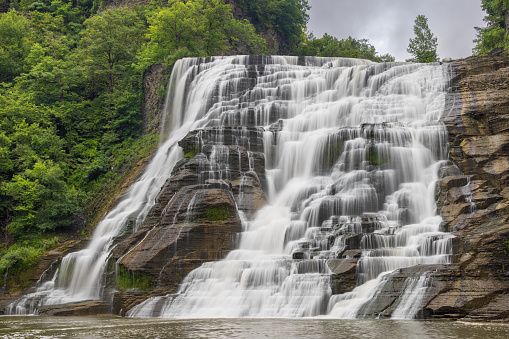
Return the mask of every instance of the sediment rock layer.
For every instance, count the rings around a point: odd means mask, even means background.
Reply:
[[[234,246],[236,235],[243,229],[237,206],[241,207],[249,216],[266,204],[266,198],[262,188],[264,181],[264,159],[261,151],[263,147],[260,131],[255,128],[226,127],[192,131],[179,142],[186,156],[174,167],[172,177],[165,183],[156,199],[156,203],[139,229],[116,246],[111,257],[121,268],[134,276],[148,275],[150,282],[150,290],[156,289],[160,295],[173,291],[187,274],[205,262],[222,259]],[[145,293],[146,297],[139,293],[134,285],[132,295],[124,291],[114,298],[114,309],[124,312],[147,297],[154,295],[154,291]],[[222,140],[215,140],[210,136],[219,133]]]
[[[509,315],[509,193],[508,182],[509,162],[509,58],[505,56],[487,56],[483,57],[471,57],[454,63],[453,92],[449,97],[448,114],[443,121],[448,130],[450,145],[450,159],[456,167],[440,182],[437,190],[438,206],[444,220],[442,227],[457,236],[455,249],[456,261],[454,265],[441,267],[433,275],[433,284],[429,294],[426,310],[429,317],[463,318],[471,320],[507,320]]]

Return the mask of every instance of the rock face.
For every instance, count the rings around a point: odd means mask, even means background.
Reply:
[[[166,78],[166,67],[162,64],[157,64],[149,67],[145,72],[143,76],[143,88],[144,100],[142,110],[142,129],[144,134],[156,133],[159,131],[159,127],[162,120],[164,101]]]
[[[185,276],[204,262],[223,258],[235,245],[235,237],[242,229],[241,220],[236,206],[242,207],[249,216],[267,203],[262,187],[265,181],[264,174],[263,142],[261,130],[254,128],[224,127],[206,129],[190,132],[180,143],[186,156],[174,167],[172,177],[166,182],[157,197],[156,202],[138,231],[128,237],[117,245],[111,256],[128,275],[136,276],[139,281],[150,280],[149,290],[155,291],[140,294],[136,292],[122,292],[114,297],[114,310],[125,313],[128,309],[149,296],[172,293]],[[127,287],[137,288],[136,283]]]
[[[100,301],[91,301],[87,302],[55,305],[41,306],[37,308],[39,316],[88,316],[106,314],[110,314],[109,306],[106,302]]]
[[[442,227],[456,235],[455,253],[457,258],[455,264],[438,268],[433,275],[433,285],[429,292],[426,309],[427,315],[432,317],[465,318],[471,320],[486,320],[509,319],[509,191],[508,185],[509,163],[509,81],[509,58],[505,56],[468,57],[454,63],[453,93],[449,96],[449,115],[443,120],[449,132],[450,149],[450,160],[456,165],[447,170],[437,189],[438,206],[444,219]]]

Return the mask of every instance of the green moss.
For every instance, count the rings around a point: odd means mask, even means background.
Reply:
[[[485,118],[483,116],[479,116],[472,113],[468,113],[468,114],[464,115],[469,119],[476,122],[483,123],[485,122]]]
[[[368,151],[368,161],[374,166],[381,166],[387,164],[390,160],[388,156],[378,154],[374,148],[373,148]]]
[[[194,145],[186,147],[185,151],[184,158],[190,159],[195,158],[193,157],[197,155],[200,150],[198,145]]]
[[[329,162],[328,167],[329,167],[333,166],[338,159],[342,152],[344,147],[343,140],[335,140],[331,145],[329,150],[327,151],[329,152],[328,159]]]
[[[208,221],[222,221],[226,219],[230,216],[230,211],[228,207],[224,206],[220,206],[220,207],[211,208],[206,210],[203,219],[207,220]]]
[[[133,272],[126,269],[122,266],[118,266],[117,273],[117,286],[119,290],[137,289],[144,290],[149,289],[152,285],[152,279],[153,277],[149,274],[142,272]]]

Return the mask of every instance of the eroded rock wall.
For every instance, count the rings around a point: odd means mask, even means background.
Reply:
[[[509,191],[508,185],[509,163],[509,56],[488,56],[483,57],[472,57],[453,63],[453,90],[448,99],[448,115],[443,121],[448,130],[450,145],[450,159],[456,167],[448,169],[437,190],[438,207],[444,220],[442,227],[455,235],[455,264],[437,268],[426,308],[429,317],[464,318],[475,320],[486,320],[509,319]]]

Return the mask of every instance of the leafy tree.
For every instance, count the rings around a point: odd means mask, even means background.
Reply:
[[[473,50],[474,55],[485,55],[495,48],[502,48],[507,49],[509,46],[507,36],[509,32],[508,22],[509,0],[482,0],[481,6],[488,15],[483,19],[487,24],[485,28],[475,27],[477,32],[474,41],[476,44]]]
[[[99,84],[107,83],[108,90],[112,93],[115,82],[115,78],[123,74],[130,66],[134,62],[136,53],[144,38],[145,30],[143,22],[138,16],[136,12],[126,8],[120,8],[116,9],[109,9],[101,13],[86,20],[84,24],[86,28],[82,33],[80,44],[81,50],[79,55],[82,59],[86,77],[93,82],[99,82]]]
[[[335,57],[358,58],[370,60],[377,62],[387,62],[394,61],[394,57],[388,54],[379,56],[375,49],[375,47],[371,45],[367,39],[363,39],[357,40],[351,37],[340,40],[326,33],[322,38],[315,38],[312,34],[306,38],[304,42],[300,44],[297,54],[302,55],[309,55],[325,57]]]
[[[238,48],[242,45],[246,45],[249,53],[264,53],[266,42],[256,34],[253,26],[246,20],[237,20],[233,18],[232,7],[223,0],[195,0],[183,1],[175,0],[170,2],[169,6],[155,11],[148,19],[150,26],[147,36],[150,40],[143,48],[138,57],[139,62],[138,68],[142,70],[152,64],[164,61],[168,63],[181,57],[222,55],[227,53],[234,48]]]
[[[415,37],[410,39],[409,45],[406,51],[415,57],[405,60],[411,62],[418,62],[423,63],[436,62],[440,60],[437,54],[437,39],[434,35],[430,30],[428,26],[428,19],[423,15],[418,15],[416,19],[415,18],[414,31]]]
[[[64,174],[60,167],[51,161],[37,161],[32,168],[26,170],[22,173],[14,176],[12,181],[7,184],[6,192],[14,198],[13,209],[13,220],[8,226],[8,231],[17,237],[27,236],[32,232],[43,232],[70,225],[72,216],[78,211],[78,199],[77,192],[73,189],[68,187],[64,181]]]
[[[28,54],[30,49],[30,45],[29,36],[30,32],[29,21],[19,13],[13,10],[6,13],[0,14],[0,82],[10,82],[23,71],[24,60]]]
[[[302,40],[309,17],[307,12],[310,8],[307,0],[236,0],[235,3],[243,9],[247,15],[251,18],[254,25],[258,27],[266,30],[271,28],[275,30],[281,42],[277,52],[284,54],[293,54],[297,49],[298,45]]]

